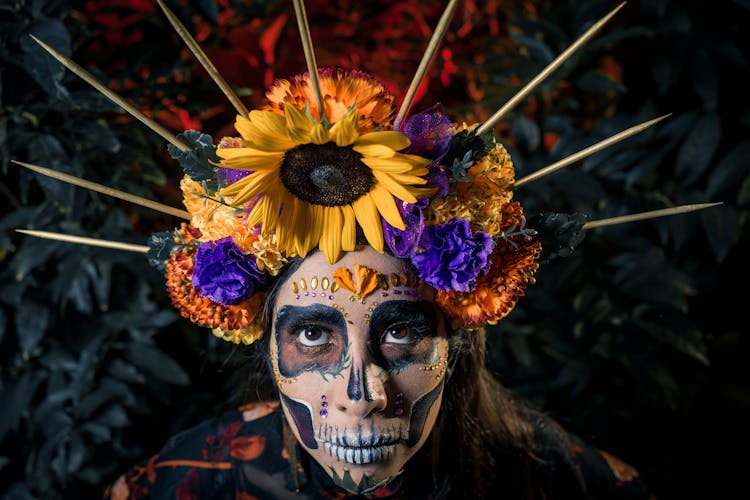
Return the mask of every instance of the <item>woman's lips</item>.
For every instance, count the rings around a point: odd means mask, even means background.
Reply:
[[[358,465],[374,463],[386,461],[392,456],[396,448],[396,443],[376,446],[354,447],[333,444],[328,442],[324,442],[323,447],[328,454],[339,461],[351,464]]]
[[[408,435],[408,431],[399,425],[393,427],[375,430],[374,425],[364,429],[360,424],[355,432],[327,424],[325,427],[319,427],[316,439],[330,456],[340,461],[356,465],[380,462],[388,460],[394,453],[397,445],[405,442]]]

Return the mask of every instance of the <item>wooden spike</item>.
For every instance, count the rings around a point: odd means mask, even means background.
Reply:
[[[92,246],[124,250],[133,252],[144,253],[148,252],[149,247],[144,245],[138,245],[120,242],[83,237],[58,233],[43,231],[16,229],[17,232],[41,238]]]
[[[509,112],[523,99],[530,93],[545,79],[561,65],[601,29],[627,2],[623,2],[608,14],[593,25],[580,37],[546,67],[517,93],[491,117],[477,129],[476,134],[480,135],[490,130]]]
[[[722,201],[715,203],[691,204],[645,212],[598,220],[586,222],[582,227],[583,230],[588,230],[596,228],[656,218],[690,212],[704,209],[724,204]]]
[[[57,171],[56,170],[14,160],[11,160],[11,162],[46,176],[78,186],[94,191],[111,196],[170,215],[182,218],[187,220],[191,220],[191,215],[186,211],[178,209],[138,196],[106,186]]]
[[[321,121],[325,119],[325,111],[323,98],[318,77],[317,67],[310,31],[303,1],[301,0],[293,0],[294,8],[303,47],[303,49],[310,77],[310,81],[314,91]]]
[[[416,93],[432,60],[434,55],[446,32],[458,2],[458,0],[450,0],[441,17],[429,42],[405,96],[394,123],[394,130],[399,130],[401,124],[412,105]]]
[[[627,129],[571,155],[520,179],[514,183],[513,188],[516,189],[574,163],[630,137],[646,129],[670,116],[671,113],[640,124]]]
[[[134,106],[100,82],[90,73],[78,64],[61,54],[57,51],[34,36],[29,35],[32,39],[49,53],[53,57],[75,74],[135,118],[178,148],[183,151],[187,151],[191,149],[165,128],[146,116]]]
[[[238,114],[246,118],[248,117],[248,110],[227,82],[220,74],[214,65],[199,45],[186,28],[177,17],[165,4],[163,0],[156,0],[158,4],[175,30],[182,39],[193,54],[216,84],[225,95],[236,110]]]

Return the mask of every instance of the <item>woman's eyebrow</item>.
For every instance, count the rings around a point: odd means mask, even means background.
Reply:
[[[425,301],[391,300],[380,304],[372,311],[370,318],[370,335],[380,335],[380,331],[383,327],[396,322],[416,319],[426,321],[432,329],[436,326],[436,314],[432,303]]]
[[[284,305],[278,311],[274,323],[274,331],[281,332],[291,324],[302,322],[317,322],[324,323],[338,327],[344,330],[346,329],[346,323],[344,317],[341,312],[332,307],[321,304],[314,304],[307,306],[300,306]]]

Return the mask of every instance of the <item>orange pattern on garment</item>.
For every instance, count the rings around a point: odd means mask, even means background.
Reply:
[[[616,457],[602,450],[598,450],[602,457],[604,458],[613,474],[618,482],[627,482],[639,477],[637,470],[628,464]]]
[[[252,436],[242,436],[232,439],[230,446],[230,455],[233,459],[246,461],[256,459],[265,451],[266,439],[264,436],[254,435]]]

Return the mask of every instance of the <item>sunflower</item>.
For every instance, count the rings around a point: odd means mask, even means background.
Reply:
[[[242,147],[220,148],[216,152],[222,160],[220,167],[253,171],[249,175],[221,190],[218,194],[232,199],[233,207],[257,199],[246,221],[250,227],[261,224],[262,235],[276,234],[278,248],[288,256],[297,255],[304,257],[314,246],[319,246],[331,263],[337,262],[343,251],[354,251],[357,223],[372,247],[382,253],[384,243],[381,217],[395,228],[405,228],[394,198],[414,204],[418,197],[431,195],[433,190],[425,187],[429,159],[397,152],[409,146],[410,141],[404,134],[394,131],[377,131],[359,135],[357,108],[353,106],[343,117],[332,125],[317,121],[291,103],[286,103],[283,116],[271,111],[251,111],[248,119],[238,116],[235,126],[243,139]]]

